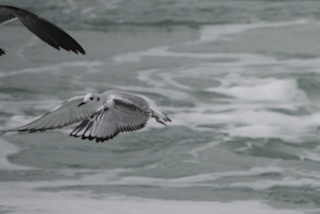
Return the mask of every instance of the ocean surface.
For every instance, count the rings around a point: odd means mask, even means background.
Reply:
[[[8,52],[0,60],[0,129],[16,127],[33,120],[49,111],[68,98],[94,91],[99,92],[112,88],[124,89],[143,94],[153,99],[173,121],[166,128],[150,119],[147,127],[137,132],[121,134],[112,140],[100,144],[69,137],[72,127],[39,133],[9,133],[0,135],[0,214],[23,214],[103,214],[213,214],[320,214],[320,2],[308,0],[90,0],[0,0],[0,4],[14,5],[31,11],[57,24],[75,38],[88,53],[84,56],[55,50],[37,38],[17,21],[0,27],[0,46]]]

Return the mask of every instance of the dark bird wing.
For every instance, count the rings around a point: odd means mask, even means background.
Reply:
[[[85,54],[85,50],[80,46],[80,44],[64,31],[55,25],[48,21],[30,12],[16,7],[10,6],[0,5],[0,25],[5,24],[8,22],[18,19],[33,33],[46,43],[59,50],[62,48],[68,51],[72,51],[77,54],[80,53]]]
[[[4,50],[0,48],[0,56],[5,55],[5,51]]]

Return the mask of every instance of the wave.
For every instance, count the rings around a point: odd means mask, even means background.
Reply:
[[[7,160],[7,156],[11,154],[18,153],[19,151],[19,149],[15,146],[12,144],[1,138],[0,139],[0,148],[1,146],[0,155],[0,170],[30,170],[35,169],[35,168],[27,166],[16,165],[11,163]]]
[[[130,214],[128,213],[150,214],[174,213],[195,214],[211,214],[214,209],[215,213],[233,214],[238,213],[240,209],[242,213],[268,214],[300,214],[305,213],[302,211],[296,211],[288,209],[275,209],[258,200],[244,201],[236,201],[227,203],[219,202],[204,202],[156,200],[133,197],[128,197],[119,195],[109,196],[99,195],[95,196],[78,192],[60,193],[53,193],[35,192],[23,190],[18,191],[20,197],[15,197],[11,196],[12,191],[7,191],[8,188],[1,188],[2,198],[1,203],[3,209],[12,210],[17,214],[28,213],[63,213],[70,212],[82,214],[89,213],[99,213],[107,210],[109,214],[121,213]],[[4,192],[7,195],[2,195]]]
[[[156,1],[142,0],[138,2],[128,2],[120,0],[105,0],[107,1],[95,0],[91,1],[90,3],[82,0],[70,0],[66,1],[58,0],[54,2],[47,2],[43,4],[38,0],[31,0],[28,5],[24,1],[20,0],[13,2],[8,0],[4,0],[3,4],[9,4],[22,7],[41,15],[46,18],[49,17],[53,20],[60,26],[65,26],[71,29],[89,29],[109,31],[114,27],[148,27],[165,28],[170,30],[171,27],[181,26],[193,28],[197,28],[206,25],[240,24],[262,22],[277,22],[307,18],[318,19],[318,6],[310,0],[302,5],[297,1],[290,2],[282,1],[278,3],[276,9],[270,6],[263,1],[254,1],[254,6],[252,6],[252,1],[239,1],[229,4],[222,1],[200,1],[196,4],[192,1],[184,1],[178,0],[158,2]]]

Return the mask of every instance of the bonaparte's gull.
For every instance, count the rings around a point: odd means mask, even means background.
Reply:
[[[101,94],[95,93],[90,93],[84,96],[80,96],[74,97],[64,102],[45,115],[34,121],[26,125],[17,128],[6,130],[0,130],[4,132],[9,131],[24,131],[33,132],[49,130],[66,126],[78,122],[82,121],[69,135],[75,137],[80,137],[83,139],[96,140],[96,142],[102,142],[111,139],[121,132],[127,132],[142,129],[146,124],[149,118],[152,117],[158,122],[166,126],[165,122],[172,122],[169,118],[165,116],[153,101],[146,96],[120,90],[107,90]]]
[[[68,51],[72,51],[77,54],[80,53],[85,54],[85,50],[69,35],[64,31],[55,25],[48,21],[28,11],[16,7],[4,5],[0,5],[0,25],[5,24],[9,22],[14,21],[19,19],[28,29],[42,40],[50,45],[55,48],[59,50],[62,48]],[[5,53],[3,49],[0,50],[0,56]]]

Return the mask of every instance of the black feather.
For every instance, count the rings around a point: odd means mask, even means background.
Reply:
[[[85,54],[85,51],[78,42],[73,39],[73,38],[60,28],[52,23],[28,11],[12,6],[0,5],[0,10],[3,14],[0,18],[0,24],[18,17],[19,19],[28,29],[42,40],[51,46],[59,50],[62,48],[68,51],[72,51],[77,54],[80,53]],[[3,55],[4,53],[3,49],[2,50],[2,54],[0,52],[0,56]]]

